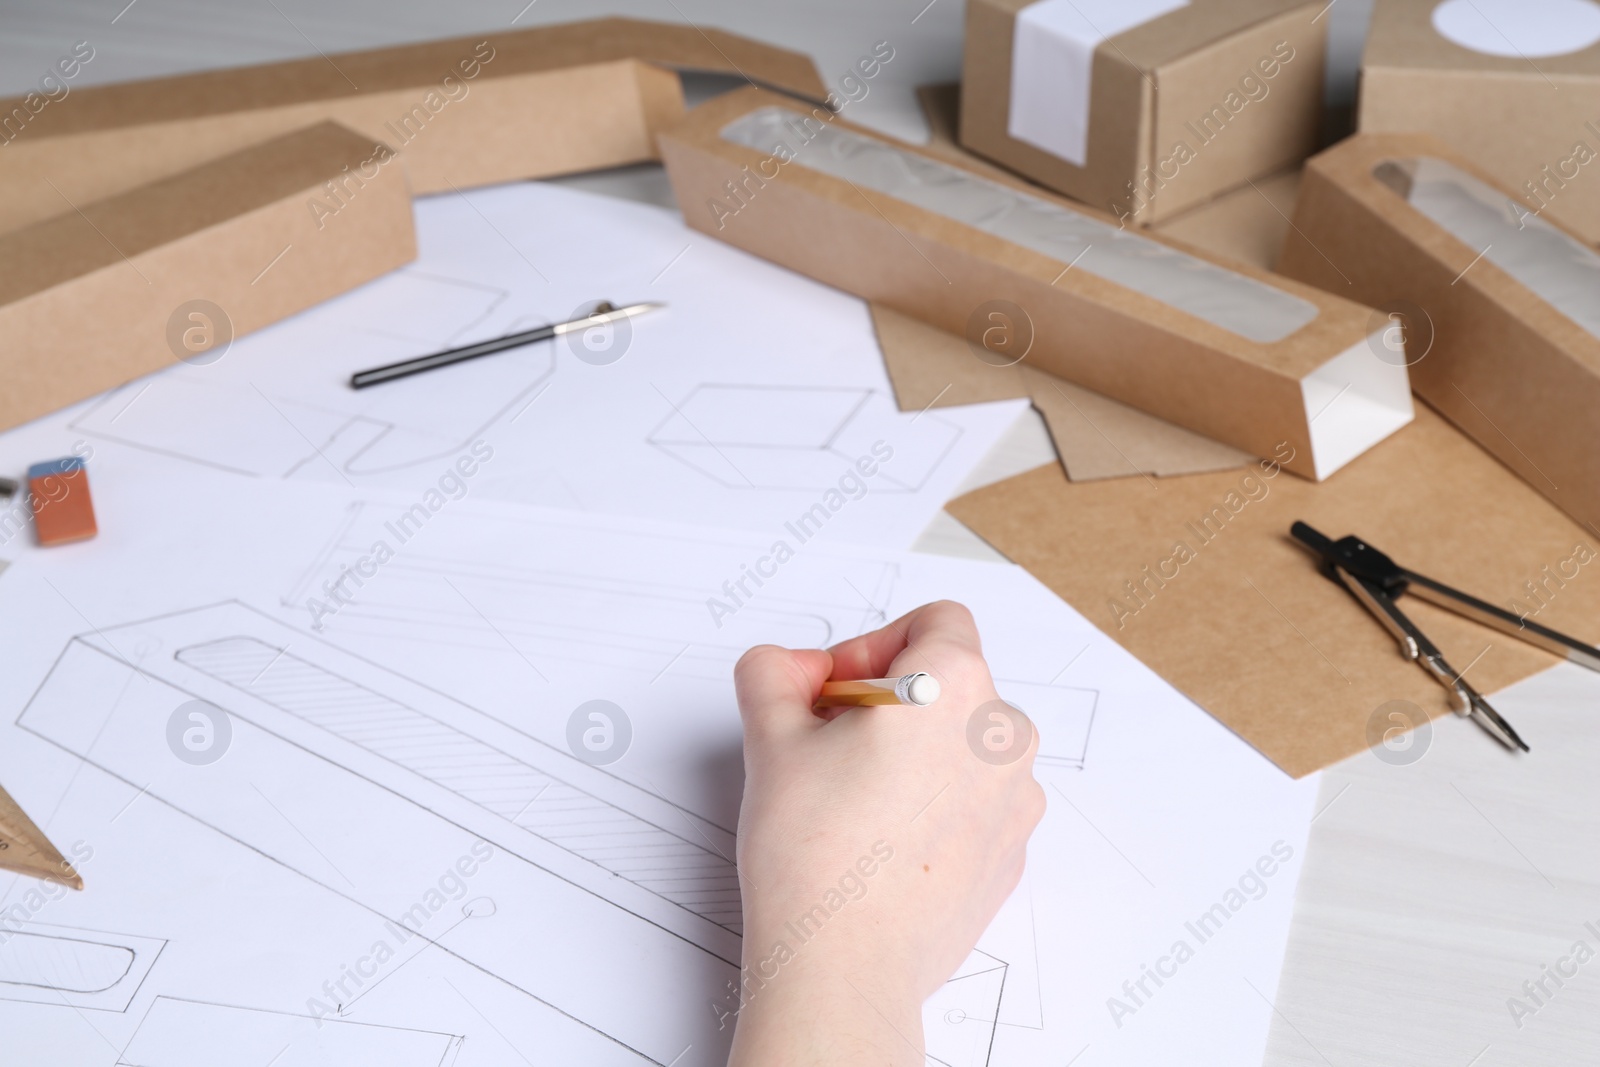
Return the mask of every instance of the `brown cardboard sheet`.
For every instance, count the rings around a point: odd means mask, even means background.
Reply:
[[[1000,367],[979,358],[965,340],[880,305],[871,305],[874,326],[900,409],[910,411],[1012,398],[1028,398],[1044,419],[1068,477],[1076,481],[1144,474],[1173,475],[1242,467],[1251,464],[1254,457],[1022,363]]]
[[[810,114],[786,98],[746,88],[703,104],[660,139],[665,163],[686,222],[696,229],[938,328],[965,336],[1002,302],[1032,331],[1029,364],[1252,455],[1272,455],[1284,441],[1295,447],[1287,469],[1307,477],[1322,478],[1411,417],[1403,367],[1386,366],[1369,351],[1372,310],[1246,265],[1225,264],[1155,235],[1127,233],[1114,220],[1020,182],[969,170],[958,160],[872,134],[826,113]],[[830,168],[874,166],[871,179],[840,176]],[[1218,297],[1206,304],[1181,304],[1202,288]],[[800,145],[757,149],[770,138],[796,138]],[[1024,242],[1060,249],[1090,245],[1074,257],[1064,250],[1048,254]],[[899,192],[862,188],[879,179]],[[1171,303],[1151,291],[1174,293]]]
[[[1503,212],[1512,195],[1485,171],[1430,136],[1361,134],[1308,162],[1294,230],[1289,233],[1280,267],[1283,273],[1398,313],[1407,337],[1413,388],[1465,432],[1581,523],[1600,526],[1600,337],[1572,319],[1501,268],[1497,261],[1532,241],[1551,258],[1562,284],[1578,287],[1579,315],[1600,305],[1600,258],[1545,219],[1518,220]],[[1484,184],[1478,211],[1498,221],[1499,229],[1468,244],[1407,201],[1410,185],[1405,166],[1426,165],[1438,162]]]
[[[416,257],[410,195],[401,168],[381,167],[339,211],[318,217],[307,209],[326,184],[373,157],[373,140],[332,123],[322,123],[248,148],[187,171],[0,236],[0,376],[0,429],[9,428],[182,359],[200,363],[225,356],[227,341],[362,284]]]
[[[810,58],[713,29],[619,18],[603,19],[73,90],[56,102],[21,97],[0,101],[0,232],[59,213],[67,200],[82,205],[320,120],[335,120],[399,152],[418,194],[624,165],[656,159],[655,134],[684,113],[680,79],[665,67],[741,75],[817,101],[827,94]]]
[[[1432,716],[1449,715],[1443,689],[1399,653],[1393,640],[1346,591],[1320,575],[1310,554],[1287,536],[1291,522],[1302,519],[1332,537],[1357,533],[1407,566],[1505,607],[1529,611],[1539,622],[1590,640],[1600,638],[1600,559],[1595,535],[1581,528],[1433,411],[1420,407],[1415,421],[1319,485],[1273,473],[1273,467],[1156,480],[1137,477],[1073,484],[1052,464],[961,497],[948,506],[953,515],[1042,581],[1124,647],[1289,773],[1300,777],[1369,747],[1368,723],[1387,701],[1408,700]],[[1551,665],[1555,657],[1419,601],[1404,597],[1402,606],[1478,689],[1490,693]],[[1536,762],[1541,746],[1563,743],[1520,724]],[[1452,716],[1434,729],[1477,730]]]
[[[1482,27],[1490,45],[1502,54],[1497,55],[1452,42],[1437,31],[1432,17],[1439,0],[1376,0],[1362,62],[1358,125],[1362,133],[1429,133],[1486,170],[1524,210],[1540,212],[1592,245],[1600,245],[1600,94],[1600,42],[1558,55],[1517,54],[1514,43],[1489,22]],[[1585,18],[1587,4],[1544,5],[1547,20],[1565,7],[1576,17]],[[1574,27],[1572,41],[1584,44]]]
[[[1214,200],[1174,216],[1151,227],[1153,232],[1207,252],[1217,257],[1267,270],[1275,270],[1293,217],[1301,178],[1301,169],[1297,167],[1255,180],[1241,188],[1222,194]]]
[[[972,0],[968,3],[964,51],[961,144],[1045,185],[1141,225],[1152,224],[1259,177],[1293,166],[1315,150],[1321,114],[1327,27],[1323,2],[1297,3],[1292,0],[1198,0],[1101,41],[1093,55],[1085,158],[1078,164],[1009,133],[1017,16],[1035,0]]]

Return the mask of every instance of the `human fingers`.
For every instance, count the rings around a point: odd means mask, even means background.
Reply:
[[[829,649],[834,659],[835,678],[883,677],[901,654],[926,642],[942,647],[959,647],[981,656],[981,643],[970,611],[958,603],[946,600],[922,605],[881,628],[840,643]]]
[[[832,656],[824,650],[792,650],[774,645],[761,645],[748,650],[735,665],[734,676],[737,697],[747,737],[761,741],[815,727],[820,722],[811,711],[822,684],[833,670]]]

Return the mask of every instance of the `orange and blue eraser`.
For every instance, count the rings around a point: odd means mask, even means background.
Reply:
[[[74,456],[32,464],[28,470],[27,477],[38,542],[41,546],[55,545],[95,537],[97,528],[85,464],[81,458]]]

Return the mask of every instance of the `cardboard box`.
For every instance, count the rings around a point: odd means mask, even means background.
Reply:
[[[1327,20],[1319,17],[1326,3],[1267,0],[968,0],[960,132],[961,144],[1043,184],[1129,221],[1146,226],[1262,176],[1290,167],[1315,150],[1322,107]]]
[[[1526,209],[1566,227],[1590,245],[1600,244],[1600,14],[1595,4],[1570,0],[1507,7],[1482,0],[1378,0],[1374,7],[1362,67],[1357,125],[1362,133],[1430,133],[1478,164]]]
[[[0,429],[9,428],[182,359],[199,365],[223,357],[231,340],[372,279],[415,258],[416,248],[406,176],[398,166],[379,167],[335,214],[320,217],[309,207],[325,196],[325,186],[372,159],[372,139],[324,122],[108,199],[85,203],[41,223],[0,235],[0,415]]]
[[[977,360],[965,339],[876,304],[870,306],[876,333],[899,408],[908,411],[1009,398],[1027,398],[1044,421],[1064,471],[1073,482],[1145,474],[1169,476],[1253,465],[1253,456],[1021,363],[1008,368]],[[1267,178],[1152,228],[1214,254],[1270,269],[1280,252],[1298,180],[1297,170]],[[917,96],[930,130],[927,150],[984,173],[1005,177],[1006,173],[955,144],[960,86],[948,84],[918,87]]]
[[[80,206],[322,119],[336,121],[399,152],[418,194],[624,165],[656,158],[654,134],[683,115],[680,79],[662,66],[741,74],[820,101],[826,92],[809,58],[719,31],[625,19],[597,20],[69,91],[55,102],[37,93],[0,102],[0,233],[63,211],[65,197]]]
[[[1119,229],[1116,221],[1018,182],[990,179],[934,154],[867,133],[822,110],[810,114],[786,99],[748,88],[702,105],[660,141],[679,206],[691,226],[849,292],[970,339],[976,353],[1030,364],[1254,455],[1295,454],[1285,465],[1306,477],[1323,478],[1412,418],[1405,368],[1377,359],[1369,345],[1373,317],[1367,308],[1247,266],[1226,266],[1160,238]],[[1003,337],[1016,341],[1008,352],[990,344]]]
[[[1415,135],[1357,135],[1307,163],[1295,220],[1280,263],[1281,272],[1350,295],[1395,316],[1392,333],[1404,332],[1414,389],[1468,434],[1581,523],[1600,524],[1600,254],[1544,219],[1507,212],[1508,190],[1495,187],[1487,174],[1432,138]]]
[[[1151,230],[1216,256],[1269,270],[1275,267],[1292,214],[1300,177],[1300,166],[1264,177],[1154,224]],[[967,164],[970,168],[1003,177],[1005,172],[957,145],[960,86],[951,82],[918,87],[916,96],[931,133],[925,147],[935,154]]]
[[[1068,482],[1054,463],[957,499],[948,506],[954,516],[1049,587],[1112,638],[1291,775],[1303,776],[1380,743],[1397,700],[1414,706],[1408,718],[1437,717],[1431,729],[1465,732],[1461,745],[1482,745],[1485,760],[1512,759],[1472,724],[1451,716],[1444,689],[1399,652],[1393,638],[1348,592],[1319,573],[1315,558],[1287,535],[1292,521],[1303,520],[1334,537],[1357,533],[1407,567],[1583,639],[1600,640],[1600,582],[1588,570],[1600,566],[1600,538],[1568,518],[1432,410],[1420,407],[1415,421],[1321,486],[1283,476],[1271,466],[1174,478]],[[1550,667],[1557,657],[1409,596],[1400,605],[1479,691],[1489,693]],[[1534,752],[1568,741],[1542,732],[1537,717],[1509,715]]]
[[[975,358],[965,339],[876,304],[870,306],[876,334],[899,409],[909,411],[1026,397],[1044,421],[1063,469],[1073,481],[1126,477],[1142,474],[1167,476],[1250,466],[1257,461],[1249,454],[1204,437],[1023,363],[1011,367],[995,366]]]

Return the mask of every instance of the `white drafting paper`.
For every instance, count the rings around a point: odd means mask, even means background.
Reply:
[[[0,947],[0,970],[59,993],[55,1004],[0,992],[8,1055],[32,1065],[107,1063],[189,1067],[233,1033],[255,1063],[368,1065],[447,1063],[721,1064],[729,1031],[717,1026],[740,943],[730,861],[740,781],[740,734],[727,668],[753,640],[814,644],[838,640],[930,598],[955,597],[974,607],[1002,693],[1035,715],[1045,740],[1037,772],[1051,799],[1022,887],[924,1015],[931,1058],[952,1065],[1058,1064],[1089,1045],[1098,1064],[1260,1061],[1316,785],[1287,778],[1016,567],[804,544],[717,628],[705,601],[771,550],[772,538],[460,500],[447,503],[402,542],[389,531],[412,498],[194,472],[187,464],[107,450],[96,492],[104,533],[95,541],[31,555],[0,577],[5,705],[0,711],[0,780],[81,867],[89,889],[54,899],[19,878],[0,879],[0,915],[35,934],[25,955]],[[632,740],[621,760],[600,768],[576,757],[567,733],[574,710],[599,699],[624,710]],[[335,611],[314,614],[306,602],[348,566],[370,572]],[[371,548],[387,536],[394,554],[376,564]],[[194,700],[227,713],[194,720]]]
[[[201,365],[181,364],[113,391],[71,418],[72,431],[96,444],[118,442],[240,474],[414,490],[429,484],[479,440],[493,451],[477,492],[521,502],[765,531],[825,503],[827,536],[895,548],[909,546],[1024,407],[1023,400],[910,414],[898,412],[864,303],[695,233],[670,211],[534,182],[418,200],[419,260],[396,272],[250,336]],[[587,331],[359,391],[346,384],[353,372],[570,318],[602,298],[618,304],[663,300],[669,307],[612,328]],[[294,269],[292,249],[274,269]],[[339,218],[325,222],[332,240]]]

